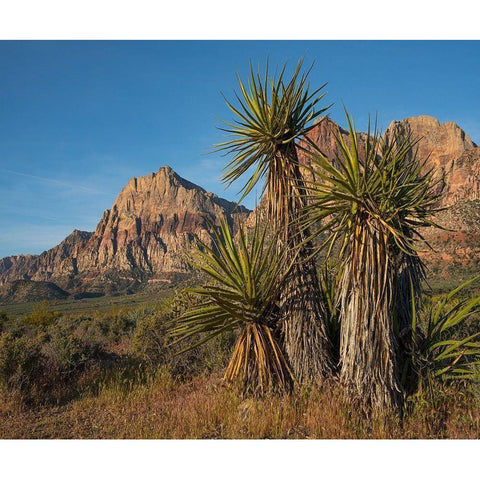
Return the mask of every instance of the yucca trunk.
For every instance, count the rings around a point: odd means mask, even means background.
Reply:
[[[294,259],[294,264],[285,280],[280,300],[280,314],[282,326],[284,349],[290,365],[297,381],[320,380],[331,375],[333,370],[332,349],[327,333],[324,310],[321,301],[321,294],[314,260],[310,258],[312,251],[311,243],[305,241],[309,235],[308,231],[300,229],[297,220],[303,209],[305,202],[304,180],[300,171],[295,145],[287,144],[284,148],[280,149],[274,159],[274,164],[267,179],[269,191],[277,194],[275,198],[268,194],[268,215],[274,227],[279,233],[279,248],[287,248],[289,252],[289,259],[286,266]]]
[[[425,268],[423,263],[417,254],[413,251],[410,256],[399,251],[396,255],[397,262],[396,269],[398,273],[396,301],[396,316],[399,333],[411,327],[412,323],[412,302],[414,299],[417,309],[420,305],[422,290],[422,282],[425,278]]]
[[[341,366],[341,380],[350,390],[353,395],[364,405],[381,409],[394,407],[401,402],[401,389],[398,381],[397,360],[397,347],[395,333],[396,285],[397,278],[395,264],[396,259],[391,255],[388,232],[377,220],[359,213],[356,216],[356,227],[350,241],[340,286],[341,330],[340,356]]]
[[[269,391],[275,390],[283,392],[291,391],[292,384],[292,376],[286,360],[270,327],[262,324],[251,323],[244,327],[235,345],[232,357],[228,365],[223,380],[232,383],[239,381],[243,394],[257,394],[261,395]]]

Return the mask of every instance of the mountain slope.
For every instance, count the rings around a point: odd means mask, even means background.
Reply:
[[[221,198],[180,177],[170,167],[164,166],[155,173],[138,178],[132,178],[122,190],[110,209],[105,211],[94,233],[75,231],[60,244],[38,256],[22,256],[8,257],[0,260],[0,283],[10,282],[18,279],[38,281],[51,281],[71,292],[86,292],[111,293],[118,290],[125,290],[142,282],[168,281],[173,275],[190,271],[182,256],[191,244],[195,235],[209,243],[207,219],[215,224],[220,216],[225,216],[233,227],[240,219],[248,214],[248,210]]]

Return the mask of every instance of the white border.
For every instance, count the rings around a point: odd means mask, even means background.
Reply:
[[[0,4],[0,39],[195,39],[305,39],[478,39],[480,35],[478,24],[478,2],[471,0],[458,0],[454,2],[441,0],[405,0],[392,2],[387,0],[299,0],[295,1],[277,0],[176,0],[131,0],[3,0]]]

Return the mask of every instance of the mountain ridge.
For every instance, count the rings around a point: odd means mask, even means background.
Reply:
[[[4,285],[15,280],[52,281],[69,292],[113,293],[159,277],[168,283],[173,275],[186,273],[189,269],[181,255],[196,235],[204,241],[209,242],[207,219],[217,224],[219,216],[225,216],[234,228],[242,216],[246,216],[248,209],[226,200],[181,177],[167,165],[157,171],[141,177],[132,177],[122,189],[110,208],[105,210],[94,232],[75,230],[58,245],[38,255],[13,256],[0,259],[0,284]]]
[[[110,208],[105,210],[94,232],[75,230],[58,245],[38,255],[16,255],[0,259],[0,286],[19,280],[53,282],[66,292],[110,294],[153,282],[174,282],[177,276],[187,274],[189,269],[181,255],[190,247],[195,236],[208,243],[209,238],[207,219],[216,223],[220,216],[225,216],[233,228],[249,216],[250,225],[257,217],[257,213],[224,199],[181,177],[167,165],[155,172],[139,177],[132,177],[122,189]],[[423,115],[391,122],[384,133],[385,138],[399,134],[411,134],[418,139],[418,154],[420,158],[428,158],[428,166],[445,178],[445,195],[442,202],[444,206],[454,206],[440,218],[448,229],[455,229],[456,233],[440,232],[436,229],[426,230],[425,236],[438,252],[430,252],[424,256],[434,266],[453,260],[475,265],[480,256],[477,239],[480,228],[480,149],[458,125],[452,122],[441,123],[434,117]],[[311,141],[315,142],[329,159],[333,160],[338,153],[334,135],[341,135],[347,139],[348,133],[327,116],[317,121],[308,134]],[[306,153],[299,148],[299,160],[307,165],[310,161]],[[366,133],[358,132],[360,150],[367,137]],[[301,139],[300,146],[308,149],[307,141]]]

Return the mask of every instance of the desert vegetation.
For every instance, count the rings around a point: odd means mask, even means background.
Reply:
[[[269,392],[259,395],[245,395],[222,380],[237,339],[234,333],[225,332],[215,338],[180,355],[180,346],[171,347],[165,336],[171,321],[200,300],[186,291],[178,291],[174,297],[152,307],[117,308],[101,313],[61,315],[51,321],[30,323],[29,315],[13,318],[3,315],[0,349],[0,434],[2,438],[477,438],[480,426],[480,380],[477,376],[468,384],[461,380],[451,383],[433,375],[408,397],[403,417],[387,412],[377,412],[369,417],[354,407],[345,390],[335,381],[304,385],[293,393]],[[444,295],[427,299],[418,315],[418,322],[427,330],[430,313],[445,300]],[[472,317],[461,328],[452,326],[459,338],[465,338],[474,331],[476,318]],[[470,297],[459,291],[457,300],[450,298],[443,308],[445,314],[454,303],[461,310]],[[446,346],[441,344],[431,350],[430,363]],[[52,306],[43,304],[42,308],[46,318],[51,316]],[[449,360],[439,358],[437,366],[443,370]]]
[[[71,314],[58,312],[46,301],[24,315],[0,314],[0,410],[2,437],[145,438],[478,438],[480,423],[480,299],[476,277],[441,295],[432,295],[419,249],[424,247],[421,228],[434,226],[442,184],[416,155],[416,139],[407,136],[384,139],[376,129],[360,139],[347,112],[348,138],[335,136],[337,155],[331,159],[305,137],[316,118],[325,113],[323,87],[311,90],[301,61],[288,78],[286,66],[276,76],[251,70],[247,83],[240,79],[236,103],[226,102],[236,119],[224,128],[231,137],[217,148],[232,156],[223,173],[227,185],[248,178],[241,191],[246,196],[258,182],[264,181],[263,213],[260,207],[253,225],[242,224],[235,233],[227,219],[210,225],[211,243],[198,240],[185,259],[198,271],[198,285],[177,291],[171,298],[139,307],[112,307],[109,311]]]
[[[339,132],[335,137],[338,154],[332,159],[327,158],[315,143],[306,138],[306,147],[294,143],[311,128],[310,122],[326,110],[316,106],[323,97],[317,89],[310,95],[307,81],[308,73],[300,74],[303,62],[299,62],[291,78],[285,80],[285,66],[277,78],[269,76],[268,65],[264,74],[255,74],[251,66],[247,85],[240,79],[236,106],[227,101],[237,120],[225,129],[232,138],[218,147],[234,157],[225,167],[224,180],[230,184],[253,170],[242,190],[246,195],[263,178],[265,218],[277,242],[277,249],[267,248],[264,257],[279,255],[279,259],[270,263],[284,264],[284,272],[276,271],[277,282],[270,282],[268,308],[258,305],[254,316],[244,305],[256,305],[259,285],[240,275],[255,266],[248,259],[259,256],[256,244],[248,248],[243,231],[237,240],[243,252],[240,260],[232,235],[222,225],[222,237],[215,233],[218,253],[208,249],[200,242],[195,252],[200,261],[192,264],[210,275],[212,282],[200,290],[222,313],[219,321],[204,310],[187,312],[173,332],[188,338],[199,329],[223,331],[241,322],[245,324],[239,338],[243,360],[239,361],[237,349],[225,376],[226,380],[242,377],[243,392],[256,392],[259,385],[265,386],[266,372],[270,371],[268,387],[285,386],[285,372],[289,372],[297,389],[304,382],[334,381],[346,389],[347,395],[369,415],[374,411],[402,411],[409,394],[416,391],[424,376],[439,376],[448,371],[452,378],[473,379],[480,360],[479,331],[461,339],[448,337],[449,327],[460,325],[477,312],[480,299],[476,298],[445,314],[442,303],[432,314],[425,333],[417,322],[417,310],[423,298],[425,267],[418,254],[422,244],[421,228],[437,226],[434,219],[439,210],[442,180],[426,169],[426,159],[417,159],[416,140],[407,134],[384,138],[375,130],[359,140],[351,116],[346,112],[349,133],[346,141]],[[328,248],[327,259],[337,263],[334,284],[319,281],[314,258],[322,248]],[[417,362],[418,358],[435,356],[433,345],[446,347],[436,359],[455,359],[442,371],[435,362]],[[257,331],[259,324],[268,325],[269,347],[258,333],[249,340],[246,333],[250,327]],[[316,251],[313,247],[313,238],[327,237]],[[310,161],[301,165],[298,159],[299,148]],[[309,170],[312,180],[305,181],[304,170]],[[453,297],[462,285],[446,298]]]
[[[279,310],[281,329],[281,341],[297,382],[310,381],[318,377],[328,378],[333,370],[331,344],[326,332],[326,320],[322,305],[315,265],[310,255],[311,247],[308,237],[308,227],[300,228],[297,220],[305,204],[305,185],[297,154],[296,141],[312,128],[314,119],[325,113],[328,107],[317,107],[324,96],[322,92],[323,86],[310,92],[308,80],[308,71],[302,74],[302,61],[300,61],[290,79],[286,78],[284,66],[277,78],[269,76],[268,64],[264,74],[255,74],[251,65],[248,85],[238,78],[240,92],[237,96],[238,107],[226,102],[236,117],[234,124],[227,123],[226,130],[232,138],[219,145],[219,149],[234,157],[226,166],[222,179],[230,185],[245,174],[253,171],[242,189],[243,196],[249,193],[259,181],[264,181],[263,192],[266,209],[266,219],[277,236],[279,250],[285,251],[290,258],[286,263],[289,269],[280,289]]]

